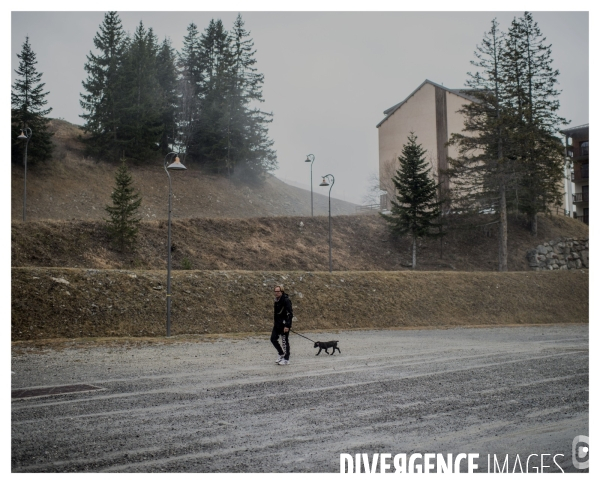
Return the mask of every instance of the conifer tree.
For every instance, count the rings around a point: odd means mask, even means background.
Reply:
[[[157,78],[160,89],[160,99],[161,119],[163,127],[163,133],[159,142],[159,152],[165,153],[173,149],[177,136],[176,113],[178,99],[177,86],[177,73],[175,64],[176,54],[170,43],[169,39],[164,39],[157,54],[156,65]]]
[[[464,127],[462,133],[453,133],[449,144],[457,146],[459,156],[449,160],[450,168],[448,172],[452,179],[453,185],[455,211],[466,212],[484,210],[492,211],[498,214],[498,218],[492,221],[486,220],[486,224],[498,223],[498,263],[499,271],[507,271],[507,191],[514,190],[517,180],[515,173],[515,144],[511,134],[514,130],[515,115],[508,104],[503,67],[503,57],[505,53],[504,35],[499,31],[495,18],[490,28],[475,52],[476,60],[470,63],[481,70],[470,74],[466,84],[469,89],[464,92],[474,99],[466,104],[458,111],[464,115]]]
[[[417,239],[425,237],[439,237],[443,235],[439,221],[443,201],[439,200],[436,193],[439,189],[429,174],[430,170],[425,157],[426,152],[418,142],[415,134],[411,132],[399,158],[400,165],[393,180],[397,193],[394,201],[392,199],[392,209],[389,215],[382,214],[383,218],[388,222],[388,226],[392,233],[400,235],[410,235],[412,240],[412,268],[416,269],[417,257]]]
[[[48,102],[45,98],[50,92],[44,92],[45,83],[41,82],[42,73],[37,72],[36,66],[37,62],[36,56],[31,47],[27,36],[20,52],[17,56],[20,60],[18,67],[15,71],[18,76],[11,88],[11,158],[13,162],[23,161],[23,146],[17,138],[23,129],[28,127],[33,131],[28,147],[28,164],[45,161],[51,158],[53,147],[51,139],[53,134],[49,129],[47,116],[53,108],[44,108]]]
[[[136,243],[139,224],[141,219],[137,212],[142,202],[141,195],[134,190],[132,176],[123,160],[121,165],[115,175],[115,186],[111,195],[113,206],[107,205],[105,208],[111,218],[106,220],[108,233],[116,247],[122,252],[128,249],[134,249]]]
[[[559,91],[555,88],[558,72],[551,67],[551,51],[531,15],[526,12],[523,18],[514,19],[507,33],[501,33],[495,20],[476,52],[477,59],[471,63],[482,70],[473,74],[469,73],[468,93],[475,101],[464,105],[460,111],[466,116],[463,133],[452,134],[450,143],[458,147],[459,157],[450,160],[450,174],[453,181],[455,210],[463,211],[491,208],[499,217],[486,223],[499,223],[498,246],[499,271],[507,271],[507,214],[510,209],[526,212],[533,235],[537,233],[537,213],[547,211],[553,206],[560,204],[563,194],[563,146],[556,134],[565,120],[557,115]]]
[[[89,76],[81,83],[87,92],[80,94],[80,104],[86,113],[80,116],[85,120],[84,130],[92,135],[86,140],[88,154],[106,157],[111,160],[117,160],[122,151],[122,141],[118,130],[122,123],[123,109],[123,100],[121,96],[124,88],[124,81],[120,70],[125,50],[127,46],[127,39],[117,12],[111,11],[106,14],[97,34],[93,39],[95,47],[100,51],[97,55],[91,52],[87,57],[87,61],[84,67]]]
[[[537,233],[537,213],[547,212],[554,206],[560,205],[563,195],[563,185],[564,147],[556,134],[567,121],[557,114],[560,104],[558,98],[560,92],[556,87],[559,71],[552,67],[551,46],[547,44],[537,24],[529,12],[525,12],[523,17],[513,20],[508,31],[508,46],[504,69],[506,77],[506,85],[512,108],[517,112],[518,120],[514,133],[519,145],[519,153],[521,180],[519,191],[519,207],[527,214],[532,235]]]
[[[162,94],[157,74],[157,61],[158,49],[157,40],[151,28],[146,30],[142,22],[140,22],[123,56],[122,65],[120,69],[120,77],[124,80],[121,92],[123,103],[121,122],[119,129],[122,142],[122,151],[127,157],[139,160],[151,160],[155,158],[164,132]]]
[[[231,56],[228,33],[224,28],[222,20],[212,20],[200,37],[201,55],[200,59],[203,79],[200,91],[200,109],[197,129],[193,135],[198,152],[191,152],[190,155],[195,155],[203,166],[216,173],[227,173],[227,165],[228,97],[230,93],[228,78],[230,74]]]
[[[188,26],[186,36],[184,37],[182,49],[178,56],[177,64],[179,73],[177,82],[178,88],[178,100],[176,113],[177,139],[179,150],[185,152],[186,158],[189,153],[199,152],[192,134],[196,132],[199,119],[200,103],[200,91],[204,80],[201,65],[201,51],[199,33],[196,24],[192,23]]]
[[[225,30],[220,20],[212,20],[200,36],[195,25],[190,24],[179,59],[180,71],[179,86],[181,86],[178,123],[179,133],[186,150],[186,155],[212,171],[230,176],[237,170],[254,179],[260,179],[262,174],[275,168],[277,164],[275,152],[272,148],[273,142],[269,139],[267,126],[272,120],[272,114],[261,111],[255,104],[263,102],[261,89],[264,78],[256,71],[253,44],[241,18],[239,14],[230,33]]]
[[[230,33],[226,31],[221,20],[212,20],[201,35],[194,23],[188,26],[181,53],[177,57],[167,38],[160,46],[151,28],[147,29],[140,23],[131,39],[125,37],[116,11],[106,15],[94,42],[100,54],[90,53],[86,67],[89,76],[84,83],[87,93],[81,95],[81,105],[85,108],[86,130],[91,133],[89,140],[90,153],[114,160],[120,155],[139,160],[149,160],[170,149],[176,149],[184,154],[185,160],[195,162],[213,172],[230,175],[241,169],[256,179],[276,167],[276,158],[266,126],[272,121],[272,114],[261,111],[263,75],[256,72],[253,44],[239,14]]]
[[[229,117],[230,135],[228,158],[232,160],[231,165],[245,168],[245,173],[252,178],[256,178],[265,172],[275,169],[277,165],[275,152],[272,148],[273,142],[268,136],[267,124],[272,123],[272,113],[268,113],[261,110],[254,104],[264,102],[262,91],[262,86],[264,82],[264,75],[257,72],[254,45],[249,33],[244,27],[244,23],[239,13],[231,31],[231,53],[232,57]]]

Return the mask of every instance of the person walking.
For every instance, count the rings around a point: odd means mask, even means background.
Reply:
[[[285,365],[289,364],[290,351],[289,338],[289,332],[291,328],[293,315],[291,301],[288,296],[284,291],[283,285],[276,285],[274,288],[274,294],[275,298],[274,305],[274,325],[270,340],[279,354],[276,364]],[[279,344],[279,335],[282,340],[282,345]]]

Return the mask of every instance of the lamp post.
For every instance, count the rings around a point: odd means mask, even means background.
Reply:
[[[334,176],[332,174],[328,174],[323,177],[322,184],[321,182],[320,186],[330,186],[329,193],[329,272],[332,273],[332,255],[331,248],[332,244],[331,227],[331,190],[334,184],[335,180]]]
[[[24,155],[24,186],[23,209],[23,221],[26,222],[26,198],[27,182],[26,184],[27,178],[27,149],[29,141],[32,135],[32,131],[29,127],[25,127],[21,132],[21,134],[16,138],[21,140],[26,139],[26,143]]]
[[[171,301],[171,274],[170,276],[171,268],[171,198],[172,194],[171,185],[171,178],[168,170],[186,170],[186,168],[180,161],[178,156],[176,156],[174,162],[168,165],[168,158],[179,154],[175,152],[171,152],[165,156],[164,167],[169,179],[168,211],[168,239],[167,250],[168,254],[167,261],[167,337],[170,337],[170,323]]]
[[[315,157],[313,154],[309,154],[306,159],[305,162],[310,162],[311,164],[311,218],[313,215],[313,191],[312,172],[312,164],[314,163]],[[312,156],[312,160],[311,158]]]

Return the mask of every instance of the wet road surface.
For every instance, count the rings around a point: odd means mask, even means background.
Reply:
[[[576,435],[589,435],[588,325],[557,326],[362,331],[331,333],[304,333],[313,340],[339,340],[341,354],[316,356],[311,342],[293,334],[291,365],[278,366],[268,335],[241,339],[221,339],[214,342],[181,342],[138,346],[86,347],[12,354],[12,391],[82,384],[98,388],[72,393],[12,398],[12,472],[340,472],[340,454],[413,453],[479,453],[477,472],[487,472],[488,455],[507,462],[511,471],[518,456],[524,470],[528,455],[546,453],[544,472],[572,472],[571,443]],[[540,467],[539,457],[529,460],[529,471]]]

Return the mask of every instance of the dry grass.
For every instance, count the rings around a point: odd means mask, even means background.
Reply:
[[[345,272],[341,273],[270,271],[174,271],[173,278],[172,335],[253,333],[269,331],[272,325],[272,286],[283,282],[293,302],[296,321],[293,328],[298,331],[374,328],[525,324],[587,323],[588,317],[588,274],[584,271],[514,272]],[[130,271],[51,268],[13,268],[12,273],[12,340],[43,340],[51,338],[150,337],[165,335],[165,271]]]
[[[172,223],[173,263],[174,269],[221,270],[328,270],[328,218],[320,217],[279,217],[244,219],[178,219]],[[137,251],[129,253],[121,253],[112,249],[102,222],[73,220],[69,221],[54,221],[12,222],[12,266],[73,267],[158,270],[166,268],[166,221],[143,222],[141,226]],[[338,216],[332,219],[332,254],[334,270],[409,270],[411,258],[410,239],[390,237],[383,219],[377,216],[361,215],[357,216]],[[440,258],[440,241],[421,241],[418,253],[418,270],[488,271],[497,269],[495,237],[488,237],[479,229],[452,232],[443,239],[444,253]],[[563,236],[587,238],[589,229],[584,224],[564,217],[540,217],[538,237],[533,237],[519,221],[512,221],[509,234],[509,270],[528,270],[525,253],[541,243]]]

